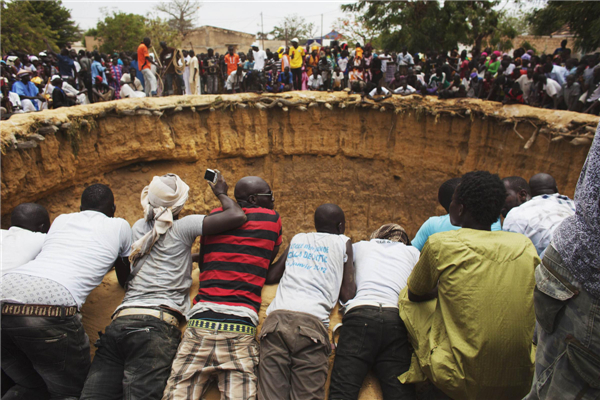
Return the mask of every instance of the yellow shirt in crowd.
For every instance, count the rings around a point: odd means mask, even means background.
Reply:
[[[423,374],[450,397],[460,399],[506,399],[521,398],[529,392],[533,375],[534,357],[532,342],[535,320],[533,298],[535,283],[534,271],[540,260],[531,241],[523,235],[500,231],[492,232],[464,228],[430,236],[408,281],[408,287],[412,293],[422,296],[438,286],[438,299],[425,302],[411,302],[405,297],[400,299],[400,314],[407,327],[418,363],[413,362],[409,371],[401,376],[401,382],[414,382],[424,379]]]
[[[293,48],[295,47],[291,46],[289,51],[289,55],[291,59],[290,67],[293,69],[300,68],[302,65],[302,61],[305,56],[305,52],[303,47]]]

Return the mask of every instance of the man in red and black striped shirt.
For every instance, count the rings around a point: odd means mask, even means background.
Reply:
[[[259,346],[254,337],[261,303],[261,293],[263,285],[278,283],[281,278],[285,264],[277,268],[272,266],[282,241],[282,224],[278,213],[274,209],[274,196],[269,184],[259,177],[244,177],[235,186],[235,197],[247,217],[247,222],[238,228],[218,235],[202,237],[199,257],[200,273],[200,287],[191,311],[187,329],[173,364],[164,399],[199,398],[212,374],[218,376],[220,390],[225,392],[225,398],[256,398],[257,380],[254,372],[258,362]],[[222,212],[219,207],[210,213]]]

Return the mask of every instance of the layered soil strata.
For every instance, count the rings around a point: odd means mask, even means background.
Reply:
[[[393,222],[403,225],[411,238],[428,217],[445,213],[437,203],[437,190],[441,182],[472,170],[488,170],[502,176],[519,175],[527,179],[537,172],[547,172],[555,177],[561,192],[571,198],[599,118],[594,116],[473,100],[438,100],[419,96],[395,97],[380,103],[361,102],[359,95],[296,92],[291,94],[262,96],[251,94],[223,96],[195,96],[125,100],[15,116],[0,124],[2,152],[2,228],[8,227],[10,211],[20,202],[35,201],[47,207],[53,218],[62,213],[78,211],[80,194],[87,185],[98,182],[108,184],[115,193],[118,215],[132,224],[143,215],[138,196],[153,176],[171,172],[179,174],[190,186],[190,197],[182,214],[207,213],[218,203],[202,178],[205,168],[217,168],[223,172],[230,185],[230,195],[237,179],[247,175],[260,175],[270,183],[276,198],[276,208],[282,217],[285,244],[298,232],[313,230],[313,213],[317,206],[327,201],[339,204],[347,215],[347,234],[355,241],[366,239],[372,231],[384,223]],[[92,344],[97,338],[97,333],[110,322],[110,316],[122,299],[123,293],[112,271],[89,297],[83,309],[84,322]],[[380,399],[379,389],[370,376],[365,382],[361,399]],[[261,319],[276,290],[275,285],[263,289]],[[332,327],[342,319],[335,310],[332,317]],[[193,293],[197,292],[198,272],[196,268]],[[212,390],[206,399],[219,398]]]

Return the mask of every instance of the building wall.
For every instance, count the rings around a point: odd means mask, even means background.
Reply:
[[[573,44],[574,40],[572,36],[557,35],[555,36],[541,36],[525,35],[521,35],[516,37],[513,41],[514,48],[517,49],[521,47],[522,43],[526,41],[530,43],[535,49],[537,54],[548,53],[553,53],[556,48],[560,47],[560,43],[567,38],[568,42],[567,47],[572,49]]]
[[[255,40],[255,35],[251,34],[207,26],[198,28],[187,34],[182,43],[182,49],[188,49],[192,48],[197,53],[205,53],[210,47],[217,53],[223,53],[227,52],[228,46],[232,45],[237,52],[240,49],[245,52]]]

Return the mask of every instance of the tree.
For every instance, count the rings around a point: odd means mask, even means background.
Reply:
[[[166,19],[162,19],[159,17],[148,14],[145,20],[145,32],[144,37],[149,37],[153,43],[159,43],[163,41],[169,44],[169,46],[179,48],[182,44],[182,38],[179,32],[170,25]]]
[[[275,40],[290,40],[297,37],[301,42],[315,37],[317,33],[317,27],[312,23],[306,22],[305,18],[296,14],[285,16],[280,26],[275,26],[272,31],[267,34]]]
[[[42,15],[44,21],[50,28],[57,33],[56,43],[58,47],[62,48],[78,39],[80,34],[79,28],[71,18],[71,14],[69,10],[63,6],[61,1],[44,0],[42,1],[31,1],[30,4],[35,12]]]
[[[382,2],[359,0],[358,3],[342,5],[343,11],[357,12],[361,13],[361,18],[368,28],[381,32],[380,40],[383,47],[400,51],[403,46],[407,46],[410,51],[448,50],[455,47],[460,43],[471,44],[481,48],[483,40],[496,32],[503,12],[494,8],[499,4],[499,0],[489,1],[445,1],[441,3],[437,1],[410,1]]]
[[[102,42],[101,51],[107,53],[135,50],[141,42],[144,36],[146,27],[144,17],[140,15],[130,13],[114,12],[110,15],[105,14],[104,20],[97,23],[97,35],[102,38]]]
[[[348,43],[354,43],[358,42],[363,45],[370,42],[373,42],[380,32],[377,31],[369,27],[361,16],[355,13],[351,13],[337,19],[334,23],[332,29],[340,33]]]
[[[549,1],[544,8],[534,11],[531,15],[529,19],[532,25],[532,32],[536,35],[549,35],[566,25],[575,37],[575,47],[585,52],[593,51],[600,46],[600,2],[596,1]]]
[[[46,49],[46,43],[42,40],[47,39],[52,48],[58,51],[57,41],[58,37],[58,33],[52,30],[50,26],[45,22],[43,16],[35,11],[30,1],[21,1],[7,2],[1,1],[0,4],[2,33],[1,38],[1,45],[3,52],[14,50],[22,51],[30,53],[36,53]]]
[[[171,27],[179,32],[183,38],[194,26],[194,21],[201,6],[200,2],[197,0],[170,0],[165,3],[159,3],[156,7],[157,11],[167,14],[171,18],[167,21]]]

